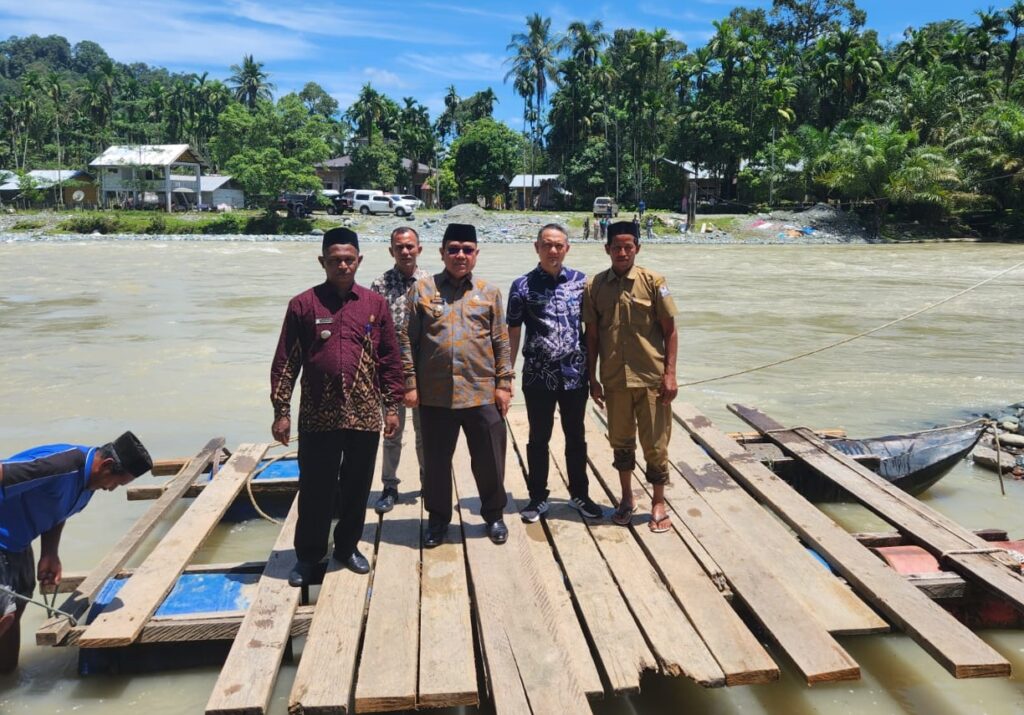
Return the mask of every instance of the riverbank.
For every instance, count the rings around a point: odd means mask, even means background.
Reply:
[[[554,222],[566,226],[574,240],[582,239],[584,222],[590,220],[590,240],[597,239],[597,224],[589,212],[523,212],[483,210],[474,204],[460,204],[446,211],[422,209],[413,217],[316,214],[311,218],[293,219],[254,210],[217,214],[192,212],[175,214],[137,211],[46,211],[0,214],[0,241],[72,238],[97,235],[139,240],[154,239],[200,240],[217,236],[246,237],[252,240],[311,240],[337,224],[351,227],[368,241],[386,241],[394,228],[408,224],[416,228],[425,242],[440,241],[445,226],[452,222],[473,223],[483,241],[502,242],[531,241],[543,225]],[[852,244],[935,241],[979,241],[978,236],[948,236],[914,225],[892,225],[883,238],[873,238],[856,216],[830,206],[818,205],[801,212],[777,211],[765,214],[699,214],[692,231],[685,232],[686,216],[676,213],[655,211],[648,213],[653,220],[650,239],[642,225],[644,240],[656,243],[705,245],[787,245]],[[633,216],[622,214],[618,218],[628,220]]]

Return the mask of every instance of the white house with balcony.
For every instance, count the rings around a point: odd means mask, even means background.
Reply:
[[[88,165],[93,168],[98,180],[101,203],[105,206],[115,205],[136,207],[156,203],[171,213],[175,205],[188,205],[194,202],[195,187],[200,181],[202,166],[206,163],[198,153],[187,144],[168,145],[112,145]]]

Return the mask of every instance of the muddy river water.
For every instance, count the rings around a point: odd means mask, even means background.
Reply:
[[[131,427],[158,458],[192,454],[212,436],[223,435],[229,444],[270,439],[269,365],[287,298],[321,279],[316,242],[123,240],[93,239],[0,243],[0,455],[48,442],[101,443]],[[1024,260],[1019,246],[940,244],[896,246],[644,246],[637,261],[666,275],[680,310],[679,381],[702,379],[781,359],[874,327],[955,293]],[[724,408],[729,401],[755,405],[784,423],[843,428],[856,437],[924,429],[1024,399],[1024,358],[1019,321],[1024,314],[1024,268],[931,311],[863,339],[786,365],[681,390],[681,399],[694,403],[722,425],[737,430],[741,424]],[[1024,713],[1024,632],[986,631],[982,637],[1012,662],[1013,678],[958,682],[902,634],[840,639],[862,668],[861,681],[808,688],[785,662],[781,683],[707,691],[681,679],[647,678],[641,694],[594,702],[597,713]],[[32,636],[43,615],[33,607],[24,617],[21,669],[0,680],[0,713],[201,713],[218,673],[213,667],[125,677],[78,677],[75,649],[39,649]],[[964,462],[922,499],[969,527],[1002,527],[1021,538],[1024,482],[1010,482],[1003,498],[993,475]],[[70,521],[62,536],[64,570],[82,571],[94,565],[146,506],[116,492],[97,494],[89,508]],[[277,528],[255,521],[220,527],[194,560],[212,562],[265,558]],[[483,244],[476,272],[503,287],[536,262],[529,244]],[[608,266],[607,255],[593,242],[574,244],[568,263],[591,274]],[[365,284],[391,265],[385,244],[364,244],[359,280]],[[856,506],[828,508],[850,530],[879,530],[885,525]],[[284,713],[295,666],[285,665],[274,695],[273,712]],[[426,244],[421,264],[430,271],[439,267],[438,244]]]

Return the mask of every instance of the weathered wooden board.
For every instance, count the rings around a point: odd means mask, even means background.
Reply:
[[[890,626],[847,587],[837,579],[815,559],[794,536],[720,469],[701,470],[691,461],[693,469],[685,475],[691,485],[746,544],[757,545],[759,556],[796,601],[829,632],[839,635],[887,632]],[[679,442],[686,448],[687,437],[680,436]],[[685,454],[696,454],[690,449]]]
[[[643,672],[658,670],[658,664],[608,567],[579,514],[564,504],[555,504],[545,522],[553,545],[596,649],[596,654],[614,693],[638,692]],[[512,411],[509,416],[514,434],[522,441],[529,432],[520,412]],[[559,479],[557,467],[549,472],[549,486]],[[507,474],[506,481],[520,476],[512,477]]]
[[[287,581],[289,573],[296,563],[293,541],[298,514],[298,501],[296,497],[282,527],[257,588],[257,593],[250,605],[206,706],[207,715],[230,713],[262,714],[266,712],[285,650],[290,639],[292,618],[299,603],[300,590],[289,586]]]
[[[722,670],[727,686],[770,682],[779,679],[779,668],[732,608],[676,532],[656,534],[643,526],[633,530],[646,555]],[[618,483],[618,475],[611,467],[612,453],[606,438],[588,418],[587,423],[588,454],[605,475],[599,482],[609,486]],[[650,513],[650,497],[639,480],[634,477],[633,499],[639,513]],[[552,437],[552,454],[558,454],[556,448],[561,446],[562,439]]]
[[[692,405],[680,404],[675,410],[678,419],[686,430],[740,483],[765,504],[812,546],[865,598],[918,643],[956,677],[979,677],[1009,675],[1009,663],[984,642],[904,578],[886,565],[832,520],[773,474],[737,443],[729,439]],[[722,492],[740,490],[738,484],[722,482]],[[695,453],[690,463],[696,470],[701,466]]]
[[[545,586],[548,599],[555,611],[555,625],[559,632],[557,637],[569,653],[570,661],[576,669],[576,675],[585,693],[589,696],[604,695],[604,688],[590,649],[573,605],[571,595],[566,585],[566,579],[555,557],[552,545],[549,541],[543,523],[539,521],[531,524],[522,523],[522,528],[541,582]],[[526,480],[525,455],[527,432],[516,433],[516,428],[524,426],[514,421],[522,417],[522,413],[514,407],[508,418],[511,437],[506,457],[506,476],[505,485],[515,504],[509,507],[514,512],[525,506],[529,499]],[[514,520],[521,520],[516,514],[509,517]]]
[[[60,608],[79,619],[87,612],[93,601],[108,580],[115,576],[164,515],[172,508],[182,494],[211,461],[224,445],[224,438],[213,438],[194,457],[182,466],[177,476],[166,485],[161,498],[136,520],[131,528],[63,603]],[[54,617],[44,622],[36,632],[37,645],[59,645],[70,631],[71,623],[65,617]]]
[[[858,679],[860,674],[858,665],[823,627],[809,618],[803,606],[794,600],[785,587],[764,564],[758,556],[757,544],[747,544],[732,529],[700,496],[685,479],[672,479],[666,487],[665,492],[673,522],[685,525],[700,540],[724,571],[737,598],[744,603],[753,616],[790,659],[808,683]],[[670,459],[681,474],[689,468],[680,455],[682,439],[671,440],[669,449]]]
[[[423,549],[420,598],[418,706],[422,708],[470,706],[479,704],[469,590],[460,517],[456,510],[443,544],[432,549]]]
[[[374,567],[372,595],[367,615],[354,698],[355,712],[387,712],[414,708],[417,701],[417,688],[420,614],[420,534],[421,504],[418,492],[405,492],[392,510],[381,518],[380,535]],[[415,484],[419,468],[412,450],[405,450],[405,459],[400,465],[400,477],[403,485]],[[406,420],[410,429],[412,420]]]
[[[729,409],[795,455],[803,459],[818,472],[845,489],[869,509],[896,526],[899,530],[938,558],[940,563],[1011,603],[1018,610],[1024,612],[1024,579],[1019,572],[1021,563],[1001,550],[993,548],[983,539],[951,519],[932,509],[826,445],[808,430],[802,428],[788,429],[758,410],[730,404]]]
[[[268,443],[242,445],[223,467],[212,484],[175,523],[153,550],[113,601],[96,617],[80,640],[81,647],[112,647],[128,645],[136,639],[146,622],[159,606],[194,553],[216,526],[233,499],[244,486],[245,482],[269,447]]]
[[[275,495],[287,495],[296,493],[298,489],[297,480],[292,478],[268,478],[254,480],[251,485],[253,494],[266,496]],[[127,501],[140,501],[159,499],[166,490],[166,486],[159,484],[147,484],[127,487],[126,494]],[[199,496],[211,482],[205,482],[190,485],[181,496],[187,498],[194,498]]]
[[[587,713],[590,708],[567,651],[559,640],[555,621],[557,617],[526,542],[526,535],[515,515],[510,513],[506,523],[509,529],[509,542],[500,546],[491,543],[486,534],[487,527],[479,512],[479,502],[464,441],[460,440],[453,462],[453,471],[460,506],[472,592],[476,603],[487,670],[496,712],[500,715]]]
[[[314,615],[290,692],[288,709],[290,713],[348,713],[350,709],[360,637],[363,630],[373,574],[355,574],[331,558],[318,594]],[[374,568],[374,552],[379,520],[372,507],[380,489],[380,455],[378,451],[373,488],[368,498],[366,521],[358,548]]]

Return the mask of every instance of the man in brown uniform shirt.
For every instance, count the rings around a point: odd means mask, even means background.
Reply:
[[[651,531],[665,532],[672,526],[665,509],[664,486],[670,478],[667,449],[671,428],[671,403],[678,391],[675,373],[677,337],[674,319],[677,311],[664,277],[634,264],[640,248],[639,230],[634,223],[621,221],[609,225],[605,248],[612,261],[611,268],[596,275],[588,282],[583,301],[583,320],[586,325],[587,353],[592,398],[600,407],[607,403],[609,439],[614,452],[614,466],[619,472],[622,497],[612,518],[618,525],[628,525],[635,510],[631,483],[635,460],[637,431],[647,464],[647,479],[653,486]],[[600,380],[597,373],[598,356],[601,363]]]
[[[368,573],[369,563],[356,549],[363,527],[383,416],[385,437],[395,433],[398,424],[397,407],[403,396],[401,364],[391,313],[384,298],[355,283],[355,275],[361,260],[356,233],[340,226],[325,233],[319,260],[326,273],[325,282],[294,297],[289,304],[271,370],[271,396],[275,417],[272,428],[273,437],[287,446],[291,430],[290,401],[300,370],[302,391],[299,416],[299,509],[294,540],[297,562],[288,579],[291,586],[309,585],[316,564],[325,556],[331,520],[337,510],[339,519],[334,531],[334,558],[356,573]]]
[[[505,543],[508,533],[501,516],[507,500],[503,481],[507,439],[504,417],[510,404],[513,374],[501,293],[494,285],[472,275],[478,255],[476,228],[467,224],[450,224],[445,232],[441,248],[444,271],[417,281],[407,296],[407,323],[398,328],[405,376],[406,406],[420,409],[424,459],[423,487],[424,505],[430,516],[423,546],[430,548],[441,544],[452,515],[452,488],[451,463],[460,429],[466,433],[473,473],[481,500],[481,514],[488,525],[488,536],[496,543]]]

